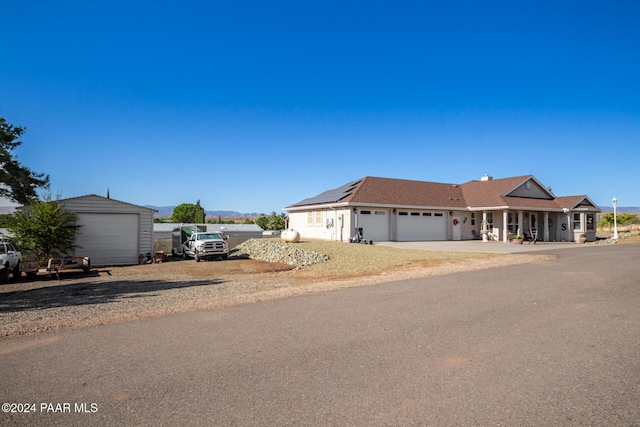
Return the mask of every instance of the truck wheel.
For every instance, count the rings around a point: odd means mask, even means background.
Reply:
[[[20,266],[20,262],[19,260],[16,264],[16,265],[12,271],[13,278],[15,279],[19,279],[21,276]]]
[[[183,250],[182,255],[183,260],[186,260],[187,259],[187,255],[185,250]]]
[[[8,262],[0,271],[0,283],[8,283],[9,281],[9,276],[10,268]]]
[[[223,256],[222,254],[222,259],[225,260],[229,259],[228,258],[228,254],[224,254]]]
[[[201,260],[201,259],[197,251],[195,251],[195,253],[194,257],[196,262],[200,262]]]

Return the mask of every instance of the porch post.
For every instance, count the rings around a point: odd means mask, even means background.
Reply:
[[[508,242],[508,210],[503,210],[503,229],[502,234],[503,232],[503,237],[502,239],[504,243]]]
[[[523,226],[523,212],[524,211],[520,210],[518,212],[518,228],[517,232],[520,236],[524,235]]]
[[[487,212],[483,210],[482,215],[482,223],[481,227],[482,241],[484,242],[488,242],[488,229],[487,216]]]
[[[543,237],[545,242],[548,242],[549,240],[549,229],[548,225],[549,221],[549,212],[545,211],[544,214],[544,220]]]

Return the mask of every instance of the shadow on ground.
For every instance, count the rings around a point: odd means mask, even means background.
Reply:
[[[166,290],[209,285],[217,285],[225,282],[218,280],[183,281],[174,282],[157,280],[137,281],[124,281],[90,282],[83,282],[50,286],[22,291],[9,292],[0,294],[0,313],[7,313],[28,310],[107,303],[129,298],[136,298],[146,296],[152,293]]]

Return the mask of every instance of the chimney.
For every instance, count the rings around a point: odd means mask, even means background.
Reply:
[[[489,174],[485,174],[481,179],[481,181],[488,181],[493,180],[493,177],[488,175]]]

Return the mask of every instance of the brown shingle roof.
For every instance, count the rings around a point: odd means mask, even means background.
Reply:
[[[359,183],[350,196],[344,199],[345,202],[405,206],[442,207],[465,207],[462,191],[459,185],[409,180],[372,177],[366,177]]]
[[[397,206],[409,207],[468,208],[486,208],[497,207],[504,208],[508,207],[537,208],[548,210],[560,210],[564,208],[573,208],[587,196],[573,196],[544,199],[506,196],[509,192],[531,179],[536,179],[531,175],[525,175],[516,177],[478,181],[470,181],[463,184],[454,184],[376,177],[365,177],[358,181],[354,181],[338,188],[307,199],[290,206],[290,208],[311,205],[341,202],[339,203]],[[600,211],[597,206],[588,210]]]
[[[506,193],[531,178],[531,175],[499,179],[495,179],[483,181],[470,181],[461,185],[466,203],[466,206],[475,207],[498,206],[505,206],[506,202],[503,196]]]

